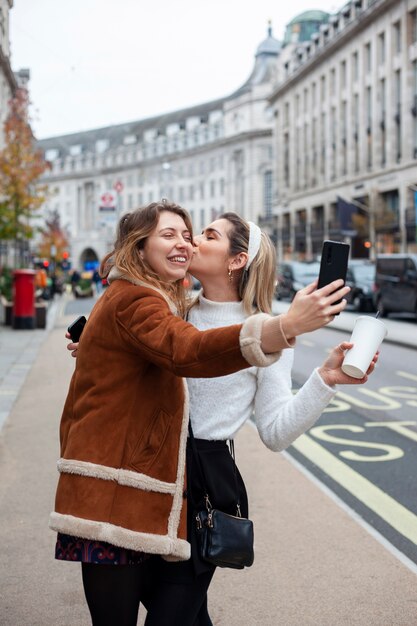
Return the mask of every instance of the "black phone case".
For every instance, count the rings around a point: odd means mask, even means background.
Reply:
[[[87,320],[86,320],[85,316],[79,316],[67,329],[71,337],[72,342],[74,343],[78,342]]]
[[[340,278],[346,281],[350,245],[345,243],[326,240],[323,245],[318,284],[318,289]],[[342,300],[340,300],[333,304],[337,304]]]

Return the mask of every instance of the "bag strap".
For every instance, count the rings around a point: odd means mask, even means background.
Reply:
[[[207,482],[204,470],[196,444],[191,424],[189,421],[188,429],[194,460],[198,468],[200,474],[200,478],[205,495],[206,508],[209,512],[212,508],[207,487]],[[237,516],[241,517],[240,503],[237,478],[237,471],[235,459],[234,441],[231,439],[229,442],[229,448],[231,456],[233,460],[233,469],[235,485],[237,506]]]

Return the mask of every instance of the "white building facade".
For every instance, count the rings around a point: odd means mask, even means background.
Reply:
[[[62,225],[67,226],[70,234],[72,266],[82,269],[102,258],[111,249],[117,219],[125,212],[165,197],[180,204],[190,211],[196,233],[224,211],[234,210],[247,219],[257,221],[260,215],[272,210],[272,137],[273,119],[267,100],[275,80],[280,43],[274,38],[270,27],[267,37],[257,49],[253,71],[245,84],[230,96],[194,107],[131,123],[41,140],[37,143],[53,166],[44,178],[52,193],[44,211],[58,210]]]
[[[0,0],[0,151],[4,146],[4,137],[3,128],[8,112],[8,103],[15,91],[17,86],[15,77],[12,71],[10,61],[9,17],[9,12],[13,5],[13,0]]]
[[[279,82],[272,92],[270,103],[274,113],[275,190],[273,216],[266,221],[276,234],[279,258],[312,258],[320,252],[323,239],[349,240],[352,245],[352,256],[374,256],[379,252],[397,252],[416,251],[417,131],[417,0],[355,0],[346,4],[340,12],[331,16],[308,41],[285,48],[279,58]]]

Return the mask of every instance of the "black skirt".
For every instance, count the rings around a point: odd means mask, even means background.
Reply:
[[[194,438],[194,440],[204,475],[203,479],[194,455],[189,438],[187,444],[187,471],[188,539],[191,545],[191,559],[195,573],[198,574],[215,569],[213,565],[201,559],[198,553],[196,533],[196,514],[205,507],[205,496],[206,492],[203,486],[204,480],[212,507],[233,515],[237,514],[237,504],[239,503],[242,517],[248,517],[248,500],[245,485],[237,466],[235,471],[235,465],[226,441],[213,441]]]

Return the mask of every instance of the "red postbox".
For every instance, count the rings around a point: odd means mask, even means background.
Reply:
[[[13,302],[12,325],[13,329],[36,329],[35,297],[35,279],[36,271],[28,269],[23,269],[13,271]]]

